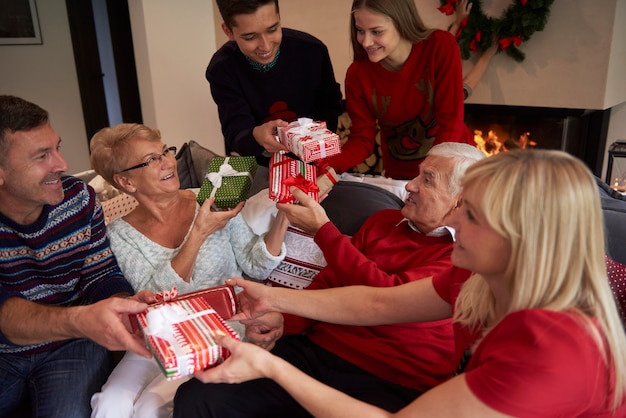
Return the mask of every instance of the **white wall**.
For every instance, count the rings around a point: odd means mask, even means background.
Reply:
[[[37,1],[37,6],[43,43],[42,45],[0,45],[0,94],[9,94],[18,96],[37,104],[49,111],[52,126],[62,139],[62,151],[70,167],[69,172],[83,171],[89,168],[88,153],[88,142],[84,122],[66,9],[64,0]]]
[[[131,0],[129,4],[137,70],[144,123],[160,129],[165,142],[171,145],[179,146],[192,139],[220,154],[224,153],[224,146],[218,120],[216,107],[210,95],[209,86],[204,75],[206,66],[215,49],[216,43],[212,23],[214,19],[211,2],[206,0]]]
[[[528,57],[520,65],[506,56],[496,56],[469,102],[602,109],[613,106],[607,144],[626,137],[626,33],[626,0],[555,0],[546,29],[521,47]],[[215,106],[211,98],[204,72],[212,54],[225,39],[219,27],[220,19],[212,0],[129,0],[143,115],[146,124],[160,128],[166,141],[177,146],[192,138],[218,153],[223,152],[223,143]],[[89,169],[87,142],[64,0],[36,0],[44,45],[0,46],[0,92],[18,95],[41,105],[50,111],[53,125],[63,139],[63,150],[73,172]],[[281,17],[284,25],[307,31],[320,38],[328,45],[338,81],[342,82],[351,58],[348,32],[350,0],[281,0]],[[448,19],[436,10],[439,0],[415,0],[423,19],[438,27],[447,27]],[[509,4],[510,0],[484,0],[485,11],[498,5]]]

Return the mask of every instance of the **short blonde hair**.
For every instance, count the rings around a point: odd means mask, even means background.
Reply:
[[[141,124],[122,123],[112,127],[103,128],[94,135],[90,142],[90,161],[92,168],[108,182],[115,187],[119,189],[114,179],[114,175],[128,167],[132,139],[139,138],[145,140],[154,142],[161,141],[161,135],[159,130],[150,128]]]
[[[576,310],[588,317],[596,318],[607,343],[607,365],[613,364],[615,368],[616,392],[614,406],[623,399],[626,391],[626,338],[607,276],[605,260],[603,217],[595,178],[581,161],[562,151],[548,150],[516,150],[489,157],[469,167],[462,181],[463,188],[479,186],[483,199],[478,203],[491,227],[511,244],[511,255],[506,272],[506,279],[512,295],[508,313],[530,308],[539,308],[557,311]],[[485,323],[493,325],[495,320],[495,301],[485,281],[475,274],[464,286],[455,307],[454,320],[471,327],[477,327]],[[601,337],[594,333],[594,328],[589,320],[590,334],[599,338],[598,344],[603,345]]]

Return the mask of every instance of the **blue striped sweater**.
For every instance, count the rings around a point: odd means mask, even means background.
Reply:
[[[8,298],[18,296],[32,301],[49,305],[65,306],[90,304],[121,292],[133,293],[132,288],[123,276],[109,245],[102,209],[95,196],[94,190],[76,177],[64,177],[62,181],[64,188],[65,198],[60,204],[53,206],[46,205],[39,219],[31,225],[20,225],[0,213],[0,304],[4,303]],[[32,353],[44,351],[59,346],[62,342],[20,346],[12,343],[0,332],[0,353]]]

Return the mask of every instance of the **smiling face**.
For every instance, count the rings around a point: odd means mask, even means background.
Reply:
[[[464,189],[462,205],[451,213],[448,219],[449,224],[455,229],[456,233],[452,256],[452,261],[455,266],[467,269],[483,276],[490,283],[502,283],[512,253],[510,241],[500,235],[488,224],[486,215],[480,208],[482,192],[479,186],[469,186]]]
[[[170,152],[166,152],[168,147],[160,141],[154,141],[138,138],[133,138],[130,143],[130,156],[128,159],[128,165],[132,167],[152,160],[149,165],[117,174],[118,183],[128,192],[132,194],[149,195],[157,194],[165,192],[179,191],[180,184],[177,172],[177,165],[174,153]]]
[[[455,196],[449,196],[449,179],[454,167],[454,159],[438,156],[429,156],[420,164],[420,174],[406,185],[408,196],[402,209],[403,216],[410,220],[422,233],[428,233],[436,228],[447,225],[444,221],[449,212],[454,208],[457,200]]]
[[[398,70],[406,61],[410,53],[412,46],[411,42],[401,37],[392,20],[389,16],[375,12],[366,8],[361,8],[354,11],[354,19],[358,42],[365,50],[371,62],[381,62],[387,69]]]
[[[236,42],[241,52],[251,60],[260,64],[269,64],[274,60],[282,39],[282,30],[280,24],[280,17],[277,12],[274,3],[259,7],[253,14],[243,14],[237,15],[234,19],[237,24],[230,29],[223,23],[222,28],[229,39]]]
[[[63,200],[64,194],[61,177],[69,167],[60,152],[60,138],[48,123],[27,131],[19,131],[6,134],[9,144],[7,152],[0,167],[0,211],[8,217],[21,224],[29,224],[35,222],[41,213],[44,205],[56,205]]]

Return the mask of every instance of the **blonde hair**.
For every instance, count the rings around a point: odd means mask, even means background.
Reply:
[[[417,11],[414,0],[354,0],[351,9],[350,31],[354,60],[367,58],[367,53],[357,40],[356,24],[354,16],[354,11],[364,8],[371,10],[373,12],[387,16],[391,19],[396,29],[402,38],[408,40],[412,43],[416,43],[427,38],[433,30],[426,28]]]
[[[511,256],[504,276],[510,290],[511,300],[507,313],[530,308],[539,308],[557,311],[577,310],[587,318],[596,318],[604,338],[598,335],[592,322],[588,320],[590,335],[597,337],[599,346],[606,347],[606,365],[615,369],[615,394],[612,407],[617,407],[626,397],[626,337],[606,273],[603,220],[598,190],[594,177],[581,161],[561,151],[547,150],[516,150],[489,157],[471,166],[462,180],[462,187],[479,185],[482,195],[482,202],[477,202],[487,219],[488,225],[511,243]],[[456,304],[454,320],[473,328],[493,325],[496,320],[494,299],[486,282],[475,274],[463,287]]]
[[[150,128],[141,124],[127,123],[123,123],[112,127],[103,128],[92,137],[90,143],[90,161],[92,168],[108,182],[116,188],[120,189],[114,179],[114,174],[119,173],[130,165],[129,158],[131,147],[131,140],[137,138],[153,142],[161,141],[161,135],[159,130]]]

